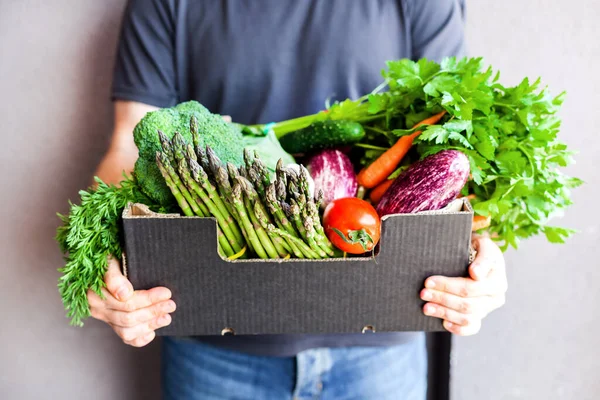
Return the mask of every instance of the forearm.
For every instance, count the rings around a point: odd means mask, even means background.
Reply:
[[[111,147],[101,161],[96,170],[94,175],[99,177],[103,181],[108,184],[117,184],[124,179],[124,174],[130,175],[133,170],[135,162],[138,156],[136,149],[133,152],[131,149],[117,148]]]
[[[135,163],[138,157],[138,150],[134,142],[133,136],[133,132],[136,125],[147,113],[157,109],[157,107],[141,103],[129,101],[116,101],[114,105],[115,107],[115,124],[110,147],[95,171],[95,175],[107,184],[119,184],[124,178],[124,173],[130,175],[134,168]]]

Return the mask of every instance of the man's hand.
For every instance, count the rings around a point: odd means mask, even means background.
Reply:
[[[444,328],[453,333],[464,336],[476,334],[480,330],[482,319],[494,310],[502,306],[505,302],[505,293],[507,289],[507,280],[503,255],[500,249],[491,239],[484,237],[475,237],[472,242],[477,253],[476,258],[469,268],[470,278],[452,278],[440,276],[432,276],[425,281],[425,288],[421,292],[420,297],[427,302],[422,309],[426,315],[443,319]]]
[[[91,311],[91,316],[109,324],[117,334],[125,343],[135,347],[143,347],[152,341],[155,337],[155,330],[171,324],[171,314],[176,309],[175,303],[171,300],[171,291],[164,287],[158,287],[148,290],[134,291],[132,285],[121,272],[119,262],[114,259],[109,259],[108,268],[105,277],[106,288],[101,290],[105,298],[101,298],[91,290],[88,291],[88,299]]]

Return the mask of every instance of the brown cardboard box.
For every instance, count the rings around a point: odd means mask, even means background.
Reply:
[[[123,213],[126,258],[126,273],[136,289],[164,286],[170,288],[178,307],[169,326],[157,331],[159,335],[182,336],[236,334],[331,333],[402,331],[443,331],[440,320],[424,316],[419,293],[426,278],[435,274],[450,276],[466,276],[470,253],[470,241],[473,212],[467,200],[458,200],[453,204],[459,208],[415,214],[402,214],[383,217],[379,252],[373,257],[319,260],[269,260],[251,259],[230,261],[224,260],[217,253],[216,220],[212,218],[183,217],[152,213],[143,205],[131,204]]]

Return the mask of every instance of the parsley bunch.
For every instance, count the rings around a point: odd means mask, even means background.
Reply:
[[[404,60],[387,62],[387,70],[382,73],[390,90],[368,96],[369,113],[386,117],[375,126],[389,139],[389,132],[396,136],[390,142],[415,130],[406,128],[443,109],[447,111],[447,116],[440,124],[427,127],[415,141],[416,151],[420,158],[444,149],[456,149],[466,154],[470,160],[472,179],[462,193],[476,195],[473,202],[475,213],[491,217],[490,234],[503,242],[502,247],[505,251],[509,246],[518,247],[519,240],[543,233],[550,242],[562,242],[574,231],[547,225],[548,221],[571,203],[569,190],[582,184],[582,180],[564,175],[559,169],[572,162],[572,153],[565,144],[557,139],[561,122],[557,113],[564,97],[564,92],[553,98],[546,88],[541,88],[539,79],[532,83],[526,77],[515,87],[504,86],[499,81],[499,73],[494,74],[491,67],[485,69],[481,58],[447,58],[440,64],[424,59],[418,61]]]
[[[122,212],[129,202],[136,202],[152,205],[150,201],[140,190],[135,179],[127,179],[120,183],[120,186],[108,185],[96,177],[97,188],[79,192],[81,199],[80,205],[70,203],[69,215],[58,214],[63,224],[57,230],[56,238],[65,257],[66,265],[58,271],[62,273],[58,285],[60,294],[67,313],[73,325],[82,326],[82,320],[90,315],[87,293],[89,288],[102,297],[101,290],[105,286],[104,277],[107,268],[108,256],[113,256],[120,259],[122,255],[121,232],[120,225]]]

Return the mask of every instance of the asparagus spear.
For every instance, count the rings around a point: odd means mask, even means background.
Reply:
[[[208,157],[205,150],[202,146],[196,146],[195,149],[197,157],[198,162],[202,168],[206,171],[211,171],[211,170]]]
[[[307,233],[303,223],[301,219],[300,212],[300,208],[295,200],[292,199],[290,204],[289,211],[290,218],[293,222],[295,224],[296,228],[300,234],[301,238],[308,243]]]
[[[180,191],[171,178],[170,175],[163,164],[162,158],[164,157],[164,162],[168,163],[167,157],[164,153],[156,152],[156,162],[159,169],[161,173],[164,178],[167,185],[176,199],[183,213],[187,216],[193,216],[194,214],[188,203]]]
[[[213,176],[216,176],[218,169],[222,166],[222,162],[213,150],[208,146],[206,146],[206,156],[208,160],[208,167],[210,168],[206,169],[206,170],[211,172]]]
[[[229,163],[227,163],[226,168],[227,166],[227,170],[230,180],[231,184],[234,184],[236,181],[236,177],[239,176],[239,173],[237,169],[233,164]]]
[[[307,202],[307,207],[308,217],[312,218],[314,227],[317,234],[316,240],[319,244],[328,254],[332,255],[335,251],[335,249],[325,233],[319,217],[319,204],[323,199],[323,191],[319,190],[317,197],[317,203],[314,202],[309,198]]]
[[[249,170],[253,167],[254,161],[253,155],[252,154],[249,149],[245,148],[244,147],[243,154],[243,159],[247,170]]]
[[[279,251],[274,244],[269,235],[262,227],[258,218],[255,214],[253,209],[254,209],[252,202],[246,197],[244,197],[244,204],[248,214],[251,222],[262,245],[265,250],[270,258],[279,258],[280,256]],[[284,252],[282,257],[284,257],[288,254],[282,249],[283,253]]]
[[[244,229],[248,236],[247,239],[248,243],[251,243],[253,249],[259,258],[266,259],[268,257],[254,229],[244,206],[241,186],[236,181],[232,188],[232,195],[233,205],[237,211],[240,219],[240,223],[244,226]]]
[[[259,168],[256,168],[253,164],[248,170],[248,174],[250,182],[253,184],[256,190],[261,198],[265,198],[266,193],[265,192],[265,187],[261,178]]]
[[[276,181],[276,187],[275,185],[277,199],[280,201],[284,201],[287,200],[287,190],[285,181],[282,179]]]
[[[292,235],[285,231],[278,228],[271,224],[268,224],[265,228],[268,232],[272,232],[278,235],[287,239],[295,244],[302,252],[306,258],[316,259],[320,258],[318,254],[312,250],[309,246],[300,239]]]
[[[173,154],[173,150],[169,139],[161,130],[157,130],[159,138],[163,152],[167,157],[168,160],[171,165],[175,165],[174,157]]]
[[[230,225],[233,232],[236,236],[237,241],[241,244],[245,242],[244,238],[234,219],[231,215],[227,207],[214,186],[209,180],[208,176],[198,163],[193,160],[190,160],[190,166],[193,178],[196,182],[200,183],[202,187],[206,192],[208,196],[214,203],[223,216]]]
[[[293,236],[298,236],[293,226],[288,219],[284,212],[281,208],[276,198],[275,189],[275,184],[273,183],[267,187],[266,196],[266,202],[269,209],[270,213],[273,217],[277,226],[281,229],[286,231]],[[289,246],[294,255],[299,258],[304,258],[302,253],[292,241],[286,239]]]
[[[260,225],[260,229],[265,231],[272,241],[274,246],[279,254],[280,257],[284,258],[289,256],[289,252],[293,252],[297,256],[303,257],[302,253],[298,249],[298,256],[291,246],[287,244],[285,240],[280,236],[273,232],[267,232],[265,226],[268,226],[270,224],[268,216],[264,212],[258,203],[254,203],[254,213]]]
[[[306,231],[307,240],[308,244],[312,250],[316,252],[322,258],[327,258],[327,254],[317,243],[315,239],[315,233],[313,225],[312,219],[307,218],[303,220],[303,224]]]
[[[284,229],[289,233],[293,235],[298,235],[295,229],[282,209],[276,197],[275,190],[275,184],[273,183],[267,187],[266,196],[266,202],[270,212],[274,217],[280,228]]]
[[[218,168],[215,178],[217,185],[218,190],[222,198],[232,217],[234,217],[238,223],[240,229],[245,239],[247,245],[251,251],[255,251],[252,247],[252,243],[248,239],[248,234],[245,229],[244,225],[241,222],[240,217],[232,203],[232,190],[227,172],[224,166]]]
[[[307,240],[312,249],[314,250],[324,258],[328,256],[334,256],[333,248],[330,248],[322,239],[318,234],[315,229],[315,225],[314,220],[310,217],[308,208],[305,201],[300,210],[301,220],[302,220],[307,233]],[[305,195],[301,195],[300,201],[302,201]]]
[[[165,172],[170,178],[172,182],[185,199],[192,210],[195,215],[202,217],[208,216],[208,214],[205,214],[188,190],[186,186],[182,182],[180,178],[177,174],[174,168],[169,161],[167,155],[162,152],[157,152],[157,164],[161,169],[161,165]],[[174,191],[171,189],[172,193]]]
[[[197,156],[192,145],[190,144],[189,143],[186,147],[186,155],[185,153],[186,159],[191,160],[198,161]]]
[[[171,149],[172,158],[171,165],[173,166],[173,170],[178,167],[180,160],[185,160],[185,156],[184,154],[186,150],[185,140],[181,134],[176,131],[172,140],[167,146],[166,136],[161,137],[162,146]],[[189,204],[197,215],[203,217],[209,217],[210,213],[207,207],[199,197],[194,192],[189,186],[188,181],[187,183],[184,178],[183,185],[192,200]],[[180,171],[180,178],[183,178]]]
[[[256,192],[249,181],[240,176],[237,178],[237,182],[241,187],[245,195],[244,202],[248,214],[258,236],[264,249],[272,258],[277,258],[280,250],[276,247],[262,227],[257,217],[254,212],[254,208],[253,204],[264,210],[264,207],[260,201]],[[266,211],[264,211],[262,215],[266,215]],[[285,256],[288,253],[284,253]]]
[[[180,159],[178,162],[179,172],[181,177],[191,190],[197,194],[208,209],[211,214],[215,217],[225,236],[231,245],[231,246],[236,253],[242,250],[244,243],[234,232],[233,226],[235,225],[228,221],[225,216],[223,216],[219,209],[209,197],[209,196],[198,184],[191,176],[185,159]]]
[[[263,184],[264,187],[268,186],[271,182],[270,175],[270,173],[268,169],[262,161],[258,155],[259,154],[255,151],[254,165],[257,170],[259,174],[259,177],[261,177]]]
[[[320,208],[324,198],[324,193],[322,189],[319,189],[315,201],[315,203],[317,210]]]
[[[248,176],[246,168],[244,166],[240,166],[238,169],[238,172],[239,176],[244,177],[242,178],[248,179]]]
[[[196,149],[200,147],[201,140],[200,139],[198,129],[198,122],[196,116],[193,115],[190,119],[190,131],[194,148]]]
[[[218,248],[225,256],[226,257],[230,257],[234,255],[235,253],[222,231],[218,226],[217,229]]]

